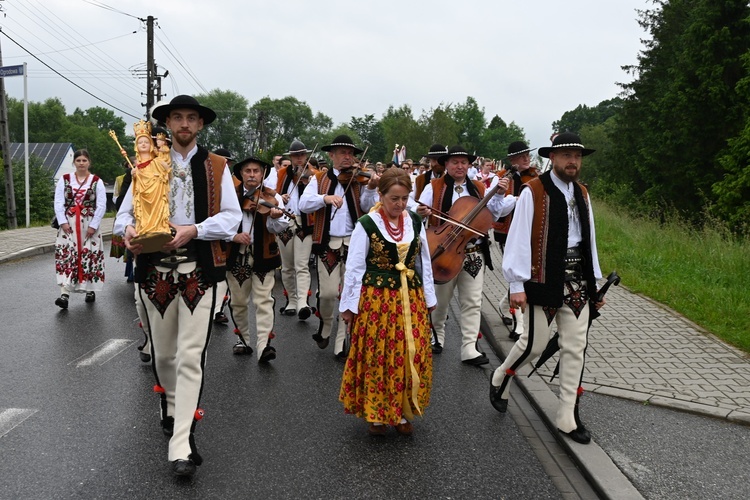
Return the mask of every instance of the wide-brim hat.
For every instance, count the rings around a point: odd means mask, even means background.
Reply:
[[[298,140],[294,140],[291,144],[288,151],[283,154],[287,156],[294,154],[308,154],[312,152],[312,150],[308,150],[305,145],[305,144]]]
[[[201,105],[194,97],[187,95],[178,95],[171,100],[168,104],[162,104],[155,107],[152,111],[152,117],[161,122],[166,123],[167,119],[172,111],[178,109],[192,109],[198,112],[205,125],[212,123],[216,118],[216,113],[209,108]]]
[[[449,158],[456,156],[467,156],[469,163],[473,163],[477,157],[476,155],[470,155],[463,147],[459,145],[455,145],[450,147],[447,152],[438,158],[438,163],[441,165],[445,165]]]
[[[436,143],[431,146],[428,153],[425,156],[428,158],[438,158],[446,154],[447,154],[447,147]]]
[[[235,161],[235,160],[232,156],[231,152],[224,148],[219,148],[214,151],[214,154],[221,156],[225,158],[229,161]]]
[[[536,150],[538,148],[531,148],[523,141],[513,141],[508,147],[506,159],[515,156]]]
[[[570,132],[563,132],[554,137],[552,146],[539,148],[539,155],[546,158],[549,158],[549,154],[553,151],[559,149],[576,149],[580,150],[582,156],[586,156],[596,151],[594,150],[585,148],[582,143],[580,138],[577,134]]]
[[[251,156],[241,161],[236,163],[232,166],[233,172],[236,178],[242,181],[241,171],[244,166],[250,163],[257,163],[264,167],[264,179],[269,176],[272,168],[273,168],[272,164],[260,158],[253,156]]]
[[[350,137],[342,134],[334,138],[331,144],[326,146],[321,147],[321,150],[329,152],[336,147],[349,147],[354,149],[354,154],[359,154],[364,151],[355,145]]]

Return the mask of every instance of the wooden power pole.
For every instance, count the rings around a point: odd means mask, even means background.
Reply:
[[[4,78],[0,77],[0,138],[4,165],[5,177],[6,210],[8,230],[17,228],[17,219],[13,178],[8,121],[7,104]],[[2,50],[0,46],[0,67],[2,67]]]

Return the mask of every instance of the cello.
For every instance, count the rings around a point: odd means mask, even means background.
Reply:
[[[466,246],[480,237],[487,237],[494,221],[493,215],[486,206],[493,196],[499,191],[501,183],[497,183],[481,200],[471,196],[462,196],[453,203],[447,215],[431,208],[444,222],[439,225],[427,229],[426,234],[432,262],[433,276],[435,284],[443,284],[449,282],[462,270]],[[468,177],[466,182],[472,182]]]

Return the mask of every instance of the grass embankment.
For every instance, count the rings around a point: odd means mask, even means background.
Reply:
[[[622,284],[632,291],[640,293],[668,306],[722,339],[750,354],[750,241],[737,241],[709,227],[699,231],[676,222],[663,225],[646,220],[630,218],[599,200],[595,200],[594,207],[600,263],[604,275],[615,269],[622,278]]]

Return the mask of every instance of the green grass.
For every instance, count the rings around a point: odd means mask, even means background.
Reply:
[[[702,230],[696,230],[678,222],[662,225],[648,220],[633,219],[600,201],[594,203],[600,264],[605,275],[615,268],[622,279],[622,284],[632,291],[642,294],[668,306],[722,339],[746,352],[750,352],[750,241],[734,239],[709,225]]]

